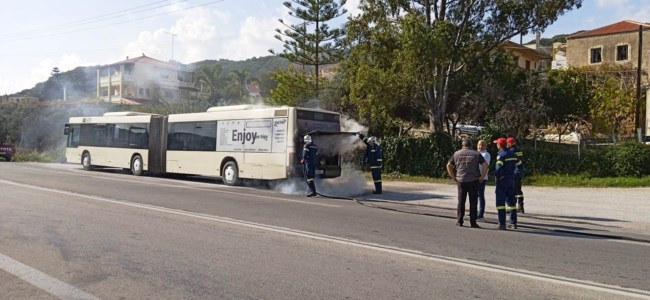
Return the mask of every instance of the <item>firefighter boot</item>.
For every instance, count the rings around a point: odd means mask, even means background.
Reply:
[[[375,191],[373,191],[373,194],[382,194],[382,182],[376,182],[374,183],[375,187]]]
[[[525,197],[521,196],[517,198],[518,202],[518,205],[517,212],[520,213],[524,214],[525,213],[524,206],[524,198]]]

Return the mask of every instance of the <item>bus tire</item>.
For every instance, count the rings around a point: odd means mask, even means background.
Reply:
[[[88,171],[92,170],[91,157],[91,156],[89,152],[84,152],[82,156],[81,164],[82,164],[84,170]]]
[[[139,155],[134,155],[131,161],[131,173],[136,176],[141,176],[143,173],[143,161],[141,156]]]
[[[232,161],[228,161],[224,166],[222,173],[222,178],[223,182],[227,185],[234,186],[238,184],[239,182],[238,172],[238,168],[236,162]]]

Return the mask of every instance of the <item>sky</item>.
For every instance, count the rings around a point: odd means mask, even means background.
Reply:
[[[19,1],[3,0],[0,18],[0,95],[11,94],[34,87],[37,83],[48,79],[53,68],[58,67],[63,73],[79,66],[92,66],[109,64],[144,54],[150,57],[165,61],[172,59],[186,64],[207,59],[224,59],[239,60],[270,55],[269,49],[282,50],[282,43],[274,38],[276,28],[281,28],[278,18],[290,22],[297,22],[282,4],[285,0],[122,0],[100,1],[65,0],[23,0]],[[584,0],[582,8],[567,13],[561,17],[543,33],[542,37],[596,28],[627,19],[650,23],[650,0]],[[348,0],[346,6],[350,14],[358,14],[359,0]],[[532,40],[534,35],[524,36],[524,41]],[[346,20],[344,16],[339,19],[341,24]]]

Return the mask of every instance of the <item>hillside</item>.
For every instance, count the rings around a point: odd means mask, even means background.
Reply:
[[[67,99],[72,100],[78,100],[86,98],[95,98],[96,94],[96,71],[99,66],[94,66],[90,67],[78,67],[70,71],[54,74],[44,82],[37,83],[34,87],[8,96],[29,96],[36,97],[45,101],[62,99],[64,86],[66,91]],[[201,66],[206,65],[217,64],[221,66],[224,76],[228,74],[232,71],[240,71],[247,70],[249,74],[249,78],[258,78],[263,81],[268,80],[270,73],[279,69],[285,69],[289,66],[290,62],[286,59],[275,56],[266,56],[257,58],[256,57],[240,61],[236,61],[223,59],[219,60],[207,60],[191,63],[188,67],[197,69]]]

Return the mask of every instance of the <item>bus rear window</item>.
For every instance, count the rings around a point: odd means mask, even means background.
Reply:
[[[321,112],[314,111],[298,110],[297,113],[297,118],[300,120],[310,120],[317,121],[334,122],[338,123],[340,118],[338,114],[325,113]]]

